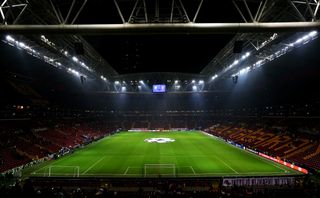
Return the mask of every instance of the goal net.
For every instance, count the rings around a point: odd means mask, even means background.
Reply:
[[[79,166],[59,166],[51,165],[53,166],[49,166],[48,172],[48,176],[64,176],[79,177]]]
[[[176,168],[175,164],[145,164],[144,167],[144,176],[147,177],[157,177],[161,176],[170,177],[175,177],[176,175]]]

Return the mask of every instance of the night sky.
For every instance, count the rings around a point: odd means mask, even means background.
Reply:
[[[195,73],[199,73],[225,45],[231,38],[231,35],[197,36],[189,36],[185,35],[173,36],[146,36],[119,36],[97,37],[86,37],[87,41],[92,44],[97,51],[114,67],[119,74],[149,72],[172,72]]]

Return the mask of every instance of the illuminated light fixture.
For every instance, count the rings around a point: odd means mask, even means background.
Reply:
[[[259,60],[250,67],[245,67],[247,68],[242,69],[238,72],[237,73],[232,75],[233,76],[235,76],[247,73],[248,72],[253,68],[262,66],[262,65],[275,59],[285,54],[296,47],[302,46],[303,45],[316,38],[316,37],[318,33],[317,31],[312,31],[307,34],[299,38],[294,42],[289,44],[283,48],[275,52],[264,59],[263,60]],[[296,46],[295,45],[295,44],[300,44]]]
[[[177,84],[178,82],[178,80],[175,80],[174,83]]]
[[[92,71],[84,62],[80,62],[80,65],[90,71]]]
[[[19,42],[19,46],[23,48],[27,47],[26,46],[23,42]]]
[[[257,49],[258,50],[262,48],[266,45],[272,41],[277,38],[278,34],[276,33],[274,33],[271,37],[263,42],[262,42],[260,46],[257,46],[256,50]]]
[[[195,83],[195,80],[192,80],[192,83]]]
[[[243,68],[238,72],[232,75],[232,77],[239,76],[237,75],[242,75],[248,73],[251,69],[249,65],[248,67],[244,68]]]
[[[234,59],[234,62],[228,66],[222,71],[225,72],[226,72],[239,63],[241,62],[239,61],[242,61],[249,57],[251,54],[250,52],[246,52],[240,59],[241,60],[236,59],[235,61]]]
[[[66,55],[68,55],[68,51],[64,51],[64,53],[63,51],[64,55],[68,56]]]
[[[107,79],[102,75],[101,74],[100,78],[105,81],[107,81]]]
[[[192,86],[193,91],[197,91],[197,86],[193,85],[195,86]]]
[[[218,76],[216,73],[214,76],[213,75],[211,79],[213,80],[217,78]]]
[[[245,74],[246,73],[250,71],[250,67],[245,67],[247,68],[244,68],[239,71],[239,75]]]
[[[77,76],[81,75],[80,74],[79,72],[73,69],[69,68],[68,67],[68,71],[76,75]]]
[[[78,58],[74,56],[72,58],[73,61],[78,62]]]
[[[199,80],[199,84],[204,84],[204,81],[203,80]]]
[[[48,40],[44,35],[41,35],[41,40],[47,44],[53,47],[55,46],[55,43],[54,43],[50,41],[49,42],[49,38]]]
[[[139,80],[140,85],[141,84],[144,84],[144,81],[143,80]]]
[[[308,38],[306,37],[302,37],[304,38],[300,38],[295,41],[296,44],[300,43]]]
[[[122,92],[126,91],[126,87],[124,86],[122,86],[121,89]]]
[[[316,31],[311,31],[310,33],[300,38],[299,38],[294,42],[289,44],[288,46],[293,47],[294,47],[294,44],[299,44],[303,41],[308,41],[304,43],[307,43],[310,39],[314,39],[312,38],[314,37],[319,33]]]
[[[117,85],[121,83],[118,81],[113,82]]]
[[[255,67],[259,67],[263,64],[263,60],[258,60],[257,62],[252,65]]]
[[[175,88],[176,89],[180,89],[181,86],[180,85],[176,85]]]
[[[309,33],[309,36],[313,37],[317,35],[317,31],[313,31]]]
[[[142,88],[141,85],[138,85],[138,89],[141,89]]]
[[[7,35],[6,38],[7,41],[14,42],[16,40],[14,38],[9,35]]]
[[[302,37],[303,40],[307,40],[309,37],[309,35],[306,35]]]
[[[29,46],[23,42],[16,40],[10,35],[6,35],[5,39],[9,42],[10,45],[14,44],[16,45],[12,45],[18,49],[21,49],[26,51],[31,55],[44,61],[56,67],[58,66],[62,66],[63,65],[59,62],[55,62],[55,60],[54,58],[43,55],[39,52],[33,49]],[[66,71],[75,75],[80,76],[80,74],[84,77],[86,77],[86,75],[82,74],[79,72],[73,69],[65,67]],[[51,42],[48,41],[44,35],[40,35],[41,39],[51,46],[54,46],[55,44]],[[85,63],[81,62],[79,62],[81,65],[82,66],[90,71],[92,71]],[[66,55],[68,54],[68,52],[64,50],[60,50],[60,52]],[[73,56],[75,57],[72,57],[73,61],[77,62],[79,61],[77,57]]]
[[[242,56],[242,60],[243,60],[250,56],[250,52],[245,52],[247,53]]]

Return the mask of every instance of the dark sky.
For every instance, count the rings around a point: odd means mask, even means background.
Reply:
[[[129,73],[152,72],[174,72],[195,73],[199,73],[210,61],[225,45],[230,39],[231,35],[197,36],[189,36],[185,35],[173,36],[148,36],[119,36],[97,37],[86,37],[87,41],[94,46],[94,47],[116,70],[119,74]]]
[[[162,36],[158,35],[148,36],[89,36],[85,38],[110,64],[119,74],[147,72],[170,72],[199,73],[222,48],[229,42],[233,35],[229,34],[227,35],[190,35]],[[241,22],[241,18],[230,1],[220,1],[204,0],[196,22],[198,23],[229,22]],[[94,1],[89,1],[80,16],[77,22],[82,24],[91,23],[95,24],[110,23],[122,23],[115,5],[112,1],[96,0]],[[123,0],[118,0],[120,8],[126,21],[129,17],[135,1]],[[199,4],[201,0],[182,1],[190,19],[192,20]],[[160,16],[166,17],[170,12],[165,9],[170,8],[171,0],[161,0],[159,5],[160,9]],[[146,0],[150,19],[154,12],[154,4],[155,0]]]

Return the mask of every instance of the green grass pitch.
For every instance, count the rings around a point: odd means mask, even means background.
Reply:
[[[244,150],[235,147],[217,138],[209,136],[199,131],[172,131],[170,132],[121,132],[111,136],[107,137],[56,160],[52,160],[25,170],[23,174],[31,176],[49,176],[110,177],[203,177],[228,176],[261,176],[296,175],[301,174],[294,170],[268,160]],[[174,142],[162,143],[149,143],[144,140],[150,138],[170,138],[175,140]]]

